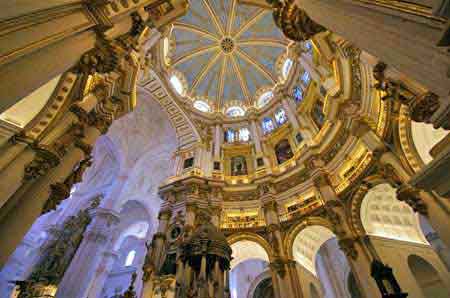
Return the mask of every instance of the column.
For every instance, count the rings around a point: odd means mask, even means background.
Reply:
[[[144,274],[142,290],[142,297],[151,297],[154,289],[153,279],[154,275],[158,273],[163,263],[164,257],[166,237],[172,215],[171,205],[169,201],[171,198],[172,194],[168,193],[170,194],[166,194],[165,200],[166,201],[162,203],[160,212],[158,218],[159,222],[157,232],[153,236],[150,248],[148,249],[143,268]]]
[[[75,165],[87,155],[85,144],[93,144],[96,139],[100,135],[100,131],[93,127],[89,127],[85,132],[83,146],[72,146],[60,160],[38,160],[38,163],[34,165],[38,175],[42,175],[41,170],[48,173],[38,179],[33,184],[29,183],[23,186],[10,197],[8,204],[8,210],[4,213],[2,212],[3,216],[0,220],[0,238],[9,240],[2,246],[0,258],[0,266],[4,264],[9,256],[20,242],[31,226],[40,215],[43,207],[48,198],[50,185],[60,182],[62,177],[65,178],[71,173]],[[9,232],[14,230],[14,233]]]
[[[329,180],[328,175],[323,169],[317,169],[313,176],[313,180],[318,192],[324,203],[324,207],[326,211],[330,223],[335,227],[334,232],[338,239],[339,246],[345,254],[361,290],[366,298],[379,297],[380,293],[375,282],[371,276],[371,264],[372,260],[371,256],[365,248],[364,245],[358,237],[354,235],[350,226],[344,206],[340,201],[336,193]]]
[[[404,201],[406,203],[416,212],[426,217],[430,224],[448,248],[450,245],[450,209],[448,200],[441,198],[434,194],[419,190],[407,184],[404,184],[397,189],[397,197],[400,201]]]
[[[222,128],[219,123],[215,125],[214,136],[214,161],[220,161],[221,150],[221,146],[223,138],[223,133]]]
[[[364,123],[361,122],[352,128],[352,133],[360,138],[368,150],[379,154],[378,161],[383,169],[383,175],[386,180],[398,187],[397,194],[398,199],[405,202],[411,206],[413,210],[425,216],[446,245],[450,245],[450,202],[434,194],[419,190],[413,187],[409,184],[411,180],[412,175],[402,164],[399,158],[393,152],[389,151],[379,137]]]
[[[92,283],[92,285],[88,291],[87,297],[94,297],[92,298],[100,297],[101,292],[105,285],[106,280],[108,276],[111,271],[114,264],[118,258],[118,253],[114,251],[110,251],[106,250],[108,251],[103,252],[103,256],[101,260],[101,264],[98,268],[95,273],[95,277]]]
[[[110,243],[115,228],[119,222],[119,217],[114,211],[98,207],[92,214],[92,221],[84,234],[83,240],[62,279],[56,294],[56,298],[85,298],[92,283],[100,261],[106,247]]]
[[[278,284],[279,290],[278,297],[296,297],[300,298],[303,296],[300,288],[295,287],[295,285],[291,270],[289,265],[290,261],[286,259],[285,250],[283,244],[283,239],[281,233],[281,228],[278,213],[277,205],[275,197],[275,189],[270,185],[262,185],[260,189],[261,194],[261,201],[263,205],[264,215],[269,235],[270,242],[274,252],[274,258],[270,264],[270,269],[274,272],[273,279],[273,284]]]
[[[445,23],[426,17],[422,17],[410,12],[403,12],[394,8],[382,7],[375,4],[370,5],[361,1],[339,0],[295,0],[296,4],[303,9],[310,18],[330,30],[342,36],[356,46],[376,56],[381,60],[426,86],[430,90],[442,97],[447,97],[449,93],[450,79],[447,75],[450,67],[448,54],[445,49],[436,46],[443,34]]]
[[[294,130],[294,133],[296,133],[300,130],[299,127],[299,122],[296,116],[295,108],[293,107],[289,100],[286,96],[283,96],[282,99],[282,105],[292,126]]]
[[[163,264],[164,259],[165,247],[166,238],[167,232],[172,214],[171,210],[168,206],[164,206],[161,210],[158,217],[159,221],[158,229],[157,233],[153,236],[152,245],[153,249],[152,250],[152,257],[155,270],[158,271]]]

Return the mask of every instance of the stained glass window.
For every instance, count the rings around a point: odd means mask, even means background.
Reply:
[[[284,79],[287,79],[288,76],[293,64],[293,61],[291,59],[287,58],[284,63],[282,69],[282,74]]]
[[[310,75],[309,72],[306,71],[305,70],[301,76],[301,79],[302,83],[305,87],[309,84],[311,77],[310,79]]]
[[[170,82],[175,90],[179,95],[183,95],[184,89],[180,79],[175,75],[172,75],[170,78]]]
[[[296,103],[300,103],[303,99],[303,91],[300,86],[295,86],[293,90],[293,97]]]
[[[304,42],[304,46],[306,50],[308,53],[312,53],[312,48],[313,50],[312,43],[310,40],[308,40]]]
[[[126,266],[131,266],[133,263],[136,253],[136,252],[137,251],[133,250],[129,252],[126,258],[125,265]]]
[[[270,133],[275,127],[272,119],[268,117],[267,117],[263,119],[262,123],[262,127],[264,134]]]
[[[244,127],[239,129],[239,141],[242,142],[248,142],[250,138],[250,133],[248,128]]]
[[[278,125],[282,125],[283,124],[287,121],[287,117],[285,112],[284,109],[280,108],[275,112],[275,119]]]
[[[225,132],[225,141],[228,143],[233,143],[235,141],[235,137],[236,133],[233,129],[227,129]]]
[[[201,111],[204,112],[209,112],[211,111],[210,106],[205,102],[200,100],[196,100],[198,101],[195,101],[193,105],[196,109]]]
[[[273,93],[272,91],[268,91],[264,93],[259,97],[258,104],[257,102],[259,108],[260,108],[266,105],[273,97]]]
[[[227,116],[234,117],[244,116],[245,112],[241,107],[237,107],[236,106],[228,108],[226,112]]]

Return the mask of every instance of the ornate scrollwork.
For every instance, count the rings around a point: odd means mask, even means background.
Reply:
[[[49,170],[55,167],[59,164],[60,160],[58,156],[54,153],[44,148],[37,146],[38,147],[32,146],[36,154],[35,158],[25,167],[24,176],[24,181],[29,181],[43,176],[47,174]]]
[[[440,108],[440,104],[438,96],[436,94],[429,92],[418,96],[416,96],[414,101],[412,102],[410,107],[411,113],[410,112],[411,119],[417,122],[421,122],[430,123],[431,116]]]
[[[84,171],[91,165],[92,161],[90,156],[89,156],[78,163],[75,167],[71,174],[65,179],[63,183],[58,182],[50,185],[50,193],[49,197],[45,203],[42,212],[44,214],[52,210],[56,210],[57,206],[64,200],[70,196],[70,191],[73,185],[77,183],[81,182]]]
[[[92,207],[79,211],[76,216],[71,216],[66,220],[61,228],[52,232],[54,238],[44,249],[43,255],[33,271],[27,280],[18,282],[20,292],[18,296],[19,298],[42,297],[34,295],[44,292],[47,287],[56,287],[61,280],[72,259],[76,252],[83,238],[84,233],[91,220],[89,211]]]
[[[316,23],[307,15],[305,11],[300,8],[296,5],[294,0],[286,0],[282,1],[278,0],[266,0],[273,8],[273,17],[276,24],[289,39],[296,41],[304,41],[309,39],[318,33],[326,31],[326,28]]]
[[[401,201],[405,202],[406,203],[416,212],[427,217],[428,213],[427,207],[425,203],[422,199],[420,195],[420,190],[417,189],[409,185],[405,184],[404,184],[397,189],[397,198]]]
[[[378,62],[373,69],[373,76],[379,82],[374,86],[377,89],[386,93],[381,99],[383,100],[389,99],[409,106],[411,119],[417,122],[421,122],[430,123],[432,115],[440,108],[440,104],[438,96],[434,93],[428,92],[418,95],[409,89],[406,85],[399,81],[386,77],[385,73],[387,66],[384,62]]]

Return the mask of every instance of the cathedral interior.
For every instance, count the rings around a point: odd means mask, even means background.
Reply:
[[[0,298],[444,298],[450,297],[450,0],[439,0],[3,0],[0,5]]]

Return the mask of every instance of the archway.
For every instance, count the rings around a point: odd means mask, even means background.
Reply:
[[[247,298],[248,294],[251,290],[252,283],[258,278],[258,276],[268,269],[269,257],[268,253],[262,245],[254,241],[246,240],[242,240],[231,244],[232,251],[233,250],[230,275],[230,290],[232,298]],[[261,293],[265,295],[267,288],[265,286]],[[272,281],[269,276],[270,286]]]
[[[386,183],[382,183],[370,189],[364,197],[361,205],[360,212],[361,222],[366,234],[379,237],[429,245],[421,229],[418,216],[409,205],[397,199],[396,191],[394,187]]]
[[[439,275],[437,270],[428,262],[423,258],[419,256],[415,255],[410,255],[408,258],[408,265],[418,285],[422,291],[424,297],[443,298],[450,297],[450,292],[443,282]]]
[[[441,129],[434,129],[431,124],[421,123],[411,121],[411,131],[413,142],[418,153],[424,164],[428,163],[433,159],[430,154],[430,150],[440,141],[447,135],[448,135],[448,131]]]
[[[266,278],[259,282],[259,283],[256,288],[252,297],[249,298],[273,298],[274,296],[274,291],[273,287],[272,280],[271,278]]]
[[[297,234],[292,242],[291,251],[292,258],[298,263],[297,271],[301,280],[305,285],[302,290],[307,298],[313,294],[311,288],[308,284],[313,285],[320,298],[323,294],[325,296],[346,297],[345,288],[341,285],[345,283],[347,274],[351,270],[346,256],[340,248],[336,237],[329,224],[325,221],[311,219],[306,223],[302,223],[298,229],[294,228],[293,231],[297,230]],[[323,289],[323,293],[317,289]]]

